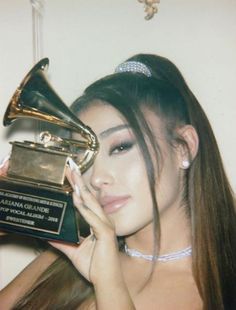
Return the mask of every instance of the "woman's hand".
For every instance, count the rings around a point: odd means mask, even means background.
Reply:
[[[5,176],[9,167],[9,161],[10,155],[7,155],[0,163],[0,176]]]
[[[91,227],[91,234],[82,241],[80,245],[69,245],[56,242],[51,242],[49,243],[67,255],[78,270],[84,277],[95,285],[101,281],[102,283],[106,278],[112,281],[116,277],[120,278],[121,269],[120,268],[119,256],[114,226],[110,219],[106,215],[96,199],[90,192],[84,183],[82,178],[78,171],[74,170],[72,171],[68,169],[67,173],[67,177],[75,191],[73,194],[74,203],[80,213]]]
[[[7,172],[9,165],[9,158],[10,156],[9,155],[7,156],[1,161],[0,166],[0,176],[5,176]],[[0,236],[6,235],[7,233],[0,231]]]

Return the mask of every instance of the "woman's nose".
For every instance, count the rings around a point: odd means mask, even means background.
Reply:
[[[94,190],[98,190],[102,189],[102,188],[112,184],[114,180],[114,178],[111,171],[108,167],[105,162],[101,163],[96,163],[92,166],[91,170],[92,169],[90,177],[90,183],[92,187]]]

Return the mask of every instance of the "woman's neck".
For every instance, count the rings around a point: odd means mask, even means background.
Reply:
[[[184,207],[173,210],[167,210],[160,215],[161,235],[160,245],[160,249],[159,254],[161,255],[166,254],[183,249],[191,245],[191,229],[189,220],[185,213]],[[153,227],[153,223],[150,224],[134,234],[125,238],[125,241],[129,248],[137,249],[143,253],[148,254],[153,254],[154,236]]]

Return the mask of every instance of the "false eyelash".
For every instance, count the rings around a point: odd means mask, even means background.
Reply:
[[[114,155],[125,152],[129,150],[134,146],[134,142],[132,141],[128,141],[126,142],[122,142],[116,145],[112,146],[109,152],[109,155],[115,154]],[[117,151],[119,152],[116,152]]]

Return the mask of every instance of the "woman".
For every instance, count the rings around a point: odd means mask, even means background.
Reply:
[[[235,209],[233,195],[223,168],[216,141],[206,116],[178,70],[169,60],[158,56],[141,54],[133,57],[118,67],[115,73],[96,82],[87,88],[82,96],[72,104],[72,109],[84,123],[91,127],[97,135],[100,143],[100,149],[94,164],[82,177],[72,163],[67,175],[74,189],[74,203],[91,228],[91,234],[78,247],[54,242],[49,242],[56,250],[49,250],[43,253],[30,265],[7,287],[3,290],[0,297],[6,309],[166,309],[236,309],[236,290],[234,285],[236,273],[236,230]]]

